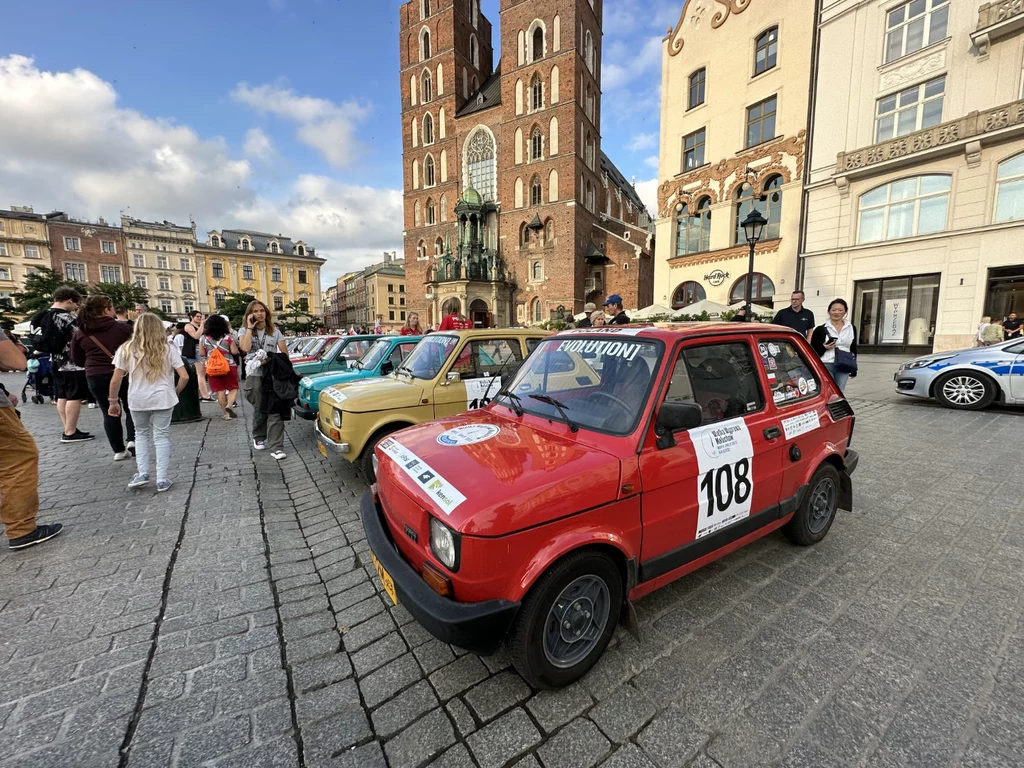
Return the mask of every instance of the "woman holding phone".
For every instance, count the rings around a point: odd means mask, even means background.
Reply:
[[[833,377],[840,391],[844,391],[849,378],[856,375],[856,358],[857,354],[856,329],[847,319],[848,306],[844,299],[838,298],[831,302],[828,308],[829,320],[822,325],[815,328],[810,339],[811,345]]]
[[[284,424],[281,416],[275,413],[267,414],[260,411],[262,397],[261,384],[262,368],[266,360],[266,355],[279,352],[287,356],[288,352],[284,337],[279,328],[275,327],[269,308],[261,302],[254,300],[248,304],[243,320],[244,333],[239,340],[238,347],[245,356],[246,363],[256,360],[261,364],[246,376],[244,391],[246,398],[254,410],[252,427],[253,445],[254,450],[265,450],[269,446],[271,456],[277,460],[284,460]]]

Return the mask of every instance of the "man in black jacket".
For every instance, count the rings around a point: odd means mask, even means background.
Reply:
[[[790,307],[784,308],[777,312],[772,322],[778,325],[782,325],[793,329],[800,333],[809,340],[815,325],[814,314],[809,310],[803,308],[805,296],[802,290],[792,292]]]
[[[611,294],[604,303],[605,312],[612,315],[612,319],[606,324],[613,325],[629,324],[631,321],[623,310],[622,299],[618,294]]]

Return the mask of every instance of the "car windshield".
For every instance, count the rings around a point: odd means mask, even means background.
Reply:
[[[332,359],[340,362],[344,362],[348,368],[354,368],[357,362],[367,350],[371,343],[368,339],[341,339],[336,347],[337,353]]]
[[[374,343],[358,362],[356,367],[363,369],[371,369],[377,366],[380,361],[386,356],[391,346],[391,341],[384,339],[380,339]]]
[[[326,346],[319,355],[319,360],[329,360],[334,359],[335,353],[346,343],[346,339],[337,339],[331,344]]]
[[[582,428],[619,435],[629,434],[635,429],[647,397],[653,375],[661,361],[662,345],[659,341],[607,338],[556,338],[543,341],[520,368],[508,388],[515,399],[502,392],[500,401],[551,420],[574,424]]]
[[[311,340],[308,338],[300,338],[292,341],[289,345],[291,353],[299,353],[308,346]]]
[[[436,377],[457,345],[459,340],[454,336],[433,334],[420,341],[409,355],[402,363],[397,370],[407,373],[414,378],[423,379],[432,379]]]

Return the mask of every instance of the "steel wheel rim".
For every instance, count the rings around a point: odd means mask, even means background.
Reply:
[[[545,657],[550,664],[561,669],[572,667],[584,660],[600,642],[610,611],[610,594],[606,581],[595,575],[589,574],[577,578],[563,589],[553,603],[545,620],[543,641]]]
[[[819,481],[811,493],[810,502],[810,514],[808,518],[808,528],[813,535],[819,533],[826,527],[834,512],[836,501],[836,485],[832,478],[826,477]]]
[[[949,401],[958,405],[974,405],[981,401],[985,395],[985,384],[973,376],[955,376],[946,381],[942,387],[943,396]]]

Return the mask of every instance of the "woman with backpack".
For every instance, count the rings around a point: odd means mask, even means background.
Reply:
[[[114,371],[113,359],[117,351],[132,335],[131,327],[116,320],[113,301],[107,295],[89,295],[80,306],[77,319],[77,329],[72,337],[70,348],[70,358],[76,365],[84,367],[88,388],[102,410],[104,431],[114,455],[114,461],[128,460],[135,451],[135,427],[130,408],[127,404],[128,382],[123,380],[114,399],[122,401],[127,431],[127,444],[120,416],[112,416],[109,412],[108,394]]]
[[[236,419],[235,405],[239,386],[238,369],[234,357],[239,354],[239,349],[231,335],[228,322],[220,315],[212,315],[207,318],[202,335],[199,340],[199,353],[209,381],[209,390],[217,399],[226,420]]]
[[[115,369],[110,385],[108,414],[115,417],[120,415],[118,392],[126,374],[129,378],[127,401],[135,419],[137,442],[137,473],[128,485],[129,489],[141,488],[150,482],[150,456],[156,451],[156,491],[160,493],[170,490],[172,483],[168,476],[170,453],[170,429],[172,413],[178,402],[178,396],[188,383],[189,377],[180,353],[174,344],[169,344],[161,321],[152,313],[145,313],[136,320],[132,337],[117,350],[113,364]],[[174,373],[178,378],[175,386]]]

